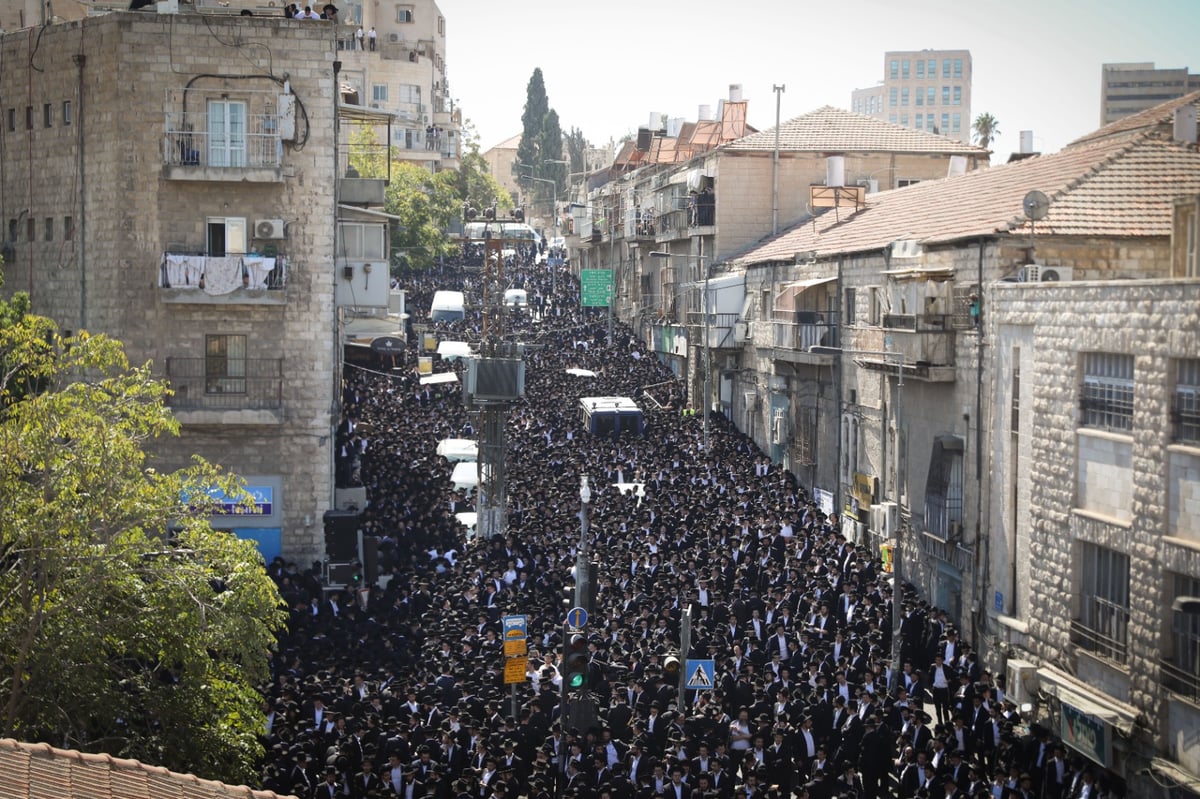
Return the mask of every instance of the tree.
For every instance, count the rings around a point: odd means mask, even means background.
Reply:
[[[163,474],[152,467],[144,448],[158,436],[178,434],[179,425],[164,402],[170,389],[152,376],[150,366],[131,367],[119,342],[100,335],[61,336],[51,320],[27,314],[0,329],[0,735],[134,758],[234,783],[255,782],[263,718],[257,686],[269,680],[268,660],[276,635],[286,619],[277,591],[252,543],[210,528],[207,519],[215,510],[212,488],[239,497],[239,481],[197,458],[187,469]]]
[[[579,128],[572,127],[566,137],[566,144],[571,173],[579,173],[585,171],[587,167],[587,152],[590,148],[590,144]]]
[[[537,170],[542,158],[540,150],[544,120],[549,109],[549,105],[542,72],[540,68],[535,68],[527,85],[527,98],[522,117],[522,136],[517,148],[517,165]]]
[[[390,147],[379,142],[378,137],[373,126],[365,124],[355,124],[348,138],[348,161],[351,177],[383,179],[388,177],[388,158],[393,156]]]
[[[1000,134],[999,123],[990,113],[984,112],[977,116],[972,126],[975,133],[975,137],[976,141],[981,147],[988,148],[995,137]]]

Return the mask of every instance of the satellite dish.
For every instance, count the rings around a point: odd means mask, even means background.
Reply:
[[[1047,196],[1043,192],[1036,190],[1032,190],[1024,197],[1022,205],[1025,216],[1032,220],[1040,220],[1045,218],[1048,212],[1050,202]]]

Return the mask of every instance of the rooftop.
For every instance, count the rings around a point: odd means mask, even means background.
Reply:
[[[889,152],[955,154],[985,156],[990,152],[985,148],[943,136],[905,127],[871,117],[830,106],[823,107],[779,124],[779,147],[782,152],[820,152],[832,154],[840,152]],[[775,127],[743,137],[725,146],[729,151],[771,151],[775,145]]]

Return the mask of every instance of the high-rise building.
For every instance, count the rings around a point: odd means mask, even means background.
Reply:
[[[1200,88],[1200,75],[1190,74],[1188,68],[1156,69],[1153,62],[1111,63],[1102,65],[1102,83],[1100,123],[1104,125],[1172,99],[1178,98]]]
[[[851,110],[896,124],[941,135],[967,143],[971,135],[971,102],[972,60],[969,50],[921,50],[917,51],[889,51],[884,54],[883,78],[877,85],[852,91]]]

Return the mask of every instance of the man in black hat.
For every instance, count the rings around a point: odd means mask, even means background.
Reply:
[[[868,717],[865,723],[866,731],[861,741],[859,752],[859,766],[863,790],[862,799],[877,799],[891,768],[895,755],[894,741],[895,737],[891,730],[882,724],[878,716],[874,715]]]

